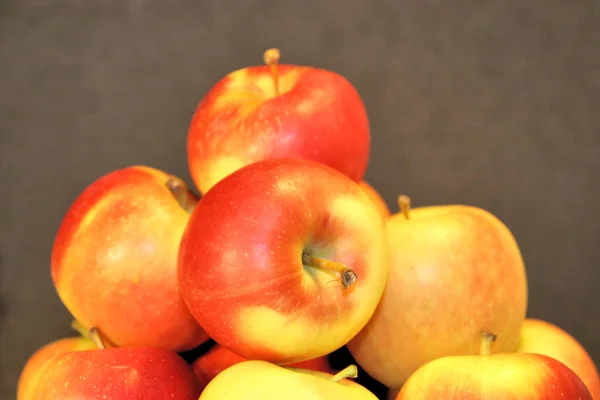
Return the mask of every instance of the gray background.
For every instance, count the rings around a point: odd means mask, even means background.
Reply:
[[[1,382],[3,398],[14,398],[15,383],[26,358],[41,345],[70,333],[69,317],[56,296],[48,271],[53,237],[67,208],[85,186],[104,173],[131,164],[146,164],[178,174],[190,183],[185,156],[187,126],[198,101],[217,80],[234,69],[262,62],[263,49],[276,46],[282,50],[282,62],[314,65],[333,70],[349,78],[362,95],[372,122],[372,153],[366,178],[379,190],[395,212],[395,198],[400,192],[412,195],[414,206],[458,202],[480,206],[493,212],[510,227],[519,242],[528,268],[530,294],[529,315],[555,322],[573,334],[600,364],[600,205],[599,196],[600,145],[600,4],[596,1],[373,1],[155,1],[145,0],[97,1],[24,0],[0,3],[0,122],[1,144],[0,221],[2,276]]]

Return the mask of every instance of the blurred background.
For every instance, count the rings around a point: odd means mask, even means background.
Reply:
[[[328,1],[192,1],[106,0],[102,1],[2,0],[0,4],[0,141],[1,382],[2,399],[14,399],[17,379],[27,358],[40,346],[71,333],[69,316],[56,295],[50,276],[49,261],[54,234],[72,201],[91,181],[112,170],[134,164],[146,164],[177,174],[191,184],[185,153],[187,128],[197,103],[215,82],[233,70],[262,62],[262,52],[271,46],[281,48],[283,63],[306,64],[332,70],[348,78],[360,92],[370,117],[372,133],[371,159],[366,177],[395,211],[397,194],[410,194],[414,206],[453,203],[476,205],[492,212],[509,226],[520,245],[527,267],[530,295],[528,315],[553,322],[570,332],[585,346],[598,365],[600,358],[600,6],[596,1],[531,0],[527,1]]]

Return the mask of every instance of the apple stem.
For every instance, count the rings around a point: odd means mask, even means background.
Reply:
[[[409,196],[404,195],[400,195],[398,198],[398,202],[400,210],[404,216],[407,220],[410,219],[410,212],[411,200]]]
[[[173,196],[180,205],[188,214],[192,212],[196,204],[196,203],[190,200],[189,192],[187,186],[183,180],[174,175],[170,175],[165,182],[166,187],[169,189]]]
[[[356,281],[357,277],[356,273],[352,269],[347,267],[343,264],[339,262],[324,259],[312,256],[306,253],[302,255],[302,260],[303,264],[309,266],[337,273],[340,275],[341,282],[345,290]]]
[[[341,380],[349,378],[357,378],[358,376],[358,370],[356,365],[350,365],[340,371],[331,378],[331,381],[335,382],[339,382]]]
[[[79,321],[77,320],[73,320],[71,324],[71,328],[77,332],[82,336],[90,338],[89,337],[89,329],[85,327],[85,325]]]
[[[491,346],[493,342],[497,339],[497,335],[494,334],[489,332],[485,331],[481,333],[480,338],[480,354],[483,355],[490,355],[491,353]]]
[[[105,349],[106,347],[103,339],[97,327],[91,327],[89,330],[89,337],[94,343],[97,347],[99,349]]]
[[[265,64],[269,66],[274,85],[274,88],[276,96],[280,95],[279,86],[278,65],[280,57],[280,50],[276,48],[272,48],[265,51],[263,57]]]

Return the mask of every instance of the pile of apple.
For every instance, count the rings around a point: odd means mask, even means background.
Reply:
[[[24,366],[18,385],[18,399],[377,399],[372,390],[356,381],[358,367],[389,389],[389,399],[600,399],[600,376],[589,354],[570,334],[548,322],[526,318],[528,295],[526,272],[519,247],[509,229],[489,211],[466,205],[440,205],[411,209],[410,197],[399,196],[399,211],[392,214],[376,190],[363,180],[369,158],[371,136],[367,114],[357,90],[342,76],[324,69],[280,64],[277,49],[265,51],[265,65],[249,67],[228,74],[210,90],[196,108],[187,137],[187,162],[198,195],[179,178],[149,166],[132,166],[107,173],[90,184],[71,205],[58,230],[51,256],[51,277],[60,299],[72,316],[78,335],[53,341],[35,352]],[[335,370],[327,357],[342,348],[348,349],[355,362]],[[193,360],[185,359],[183,353],[214,343]]]

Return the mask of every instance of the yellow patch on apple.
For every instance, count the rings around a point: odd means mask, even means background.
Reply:
[[[376,396],[364,387],[347,378],[356,377],[356,366],[351,366],[335,375],[326,373],[295,368],[287,368],[263,361],[254,360],[241,362],[226,369],[217,375],[206,387],[202,393],[199,400],[243,399],[254,400],[273,399],[304,400],[308,399],[319,400],[332,399],[355,400],[377,400]]]
[[[237,330],[250,347],[254,344],[261,346],[264,342],[277,343],[277,348],[281,354],[292,354],[297,352],[299,343],[310,344],[311,349],[306,352],[307,356],[302,359],[289,361],[292,363],[322,356],[330,353],[330,343],[319,339],[322,337],[322,329],[327,329],[327,334],[330,338],[335,336],[340,342],[350,340],[343,321],[333,324],[317,325],[314,320],[299,312],[293,315],[283,314],[267,306],[255,306],[238,311],[238,317]],[[257,325],[257,321],[262,322]],[[286,334],[282,335],[283,330]]]
[[[213,111],[219,111],[235,105],[239,117],[246,117],[256,110],[266,101],[288,92],[293,89],[299,77],[299,70],[286,70],[282,68],[279,77],[279,94],[275,92],[272,77],[266,69],[263,73],[257,72],[253,73],[257,75],[251,80],[249,76],[250,72],[246,69],[242,69],[235,71],[230,74],[226,86],[221,95],[216,98],[213,107]]]
[[[212,187],[222,179],[222,177],[226,176],[243,167],[246,163],[239,158],[224,155],[215,159],[211,162],[206,174],[200,178],[203,182],[203,187]]]

